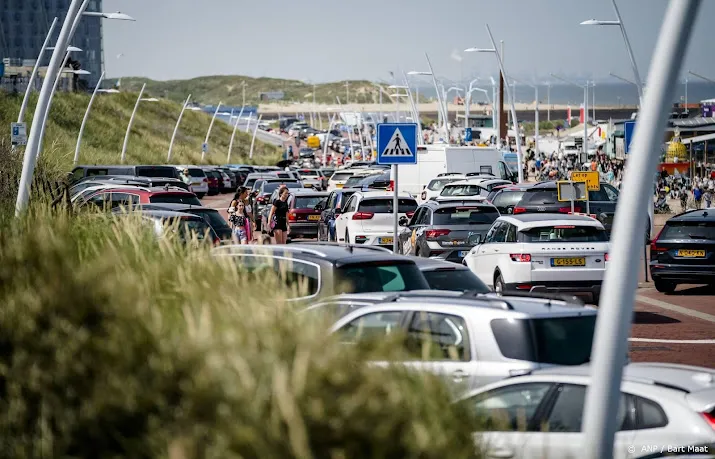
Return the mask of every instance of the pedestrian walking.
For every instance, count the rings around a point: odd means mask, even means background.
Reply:
[[[286,244],[287,240],[287,235],[289,232],[289,228],[287,220],[287,215],[289,208],[287,201],[290,195],[288,187],[280,189],[278,198],[273,201],[271,209],[269,213],[268,220],[272,226],[271,232],[276,244]]]
[[[702,191],[699,186],[700,185],[696,185],[693,189],[693,195],[695,206],[696,209],[700,209],[702,204]]]
[[[229,216],[229,224],[232,230],[232,239],[236,242],[243,245],[247,244],[251,239],[251,223],[245,210],[245,206],[243,202],[237,200],[233,200],[228,210]]]
[[[712,203],[713,197],[713,190],[712,188],[708,188],[703,195],[703,199],[705,203],[706,208],[710,208]]]

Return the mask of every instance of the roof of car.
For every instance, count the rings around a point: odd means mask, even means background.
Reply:
[[[467,205],[472,206],[495,207],[482,196],[439,196],[435,198],[426,201],[421,205],[428,205],[439,208],[446,207],[463,206]]]
[[[292,195],[304,197],[302,196],[326,197],[329,196],[329,192],[315,191],[311,189],[299,188],[301,189],[293,189],[295,190],[290,193]]]
[[[175,211],[163,210],[136,210],[135,212],[144,216],[156,218],[178,218],[195,220],[199,220],[203,221],[203,218],[199,216],[193,214]],[[132,212],[127,213],[125,212],[123,213],[129,216]],[[120,211],[115,213],[121,213]]]
[[[669,219],[668,222],[689,222],[687,221],[696,222],[715,222],[715,208],[711,212],[708,208],[704,210],[692,210],[675,216]]]
[[[518,226],[530,227],[540,223],[548,223],[552,225],[567,225],[577,223],[587,226],[602,226],[598,220],[592,218],[584,215],[554,214],[549,213],[526,213],[528,214],[508,215],[499,216],[499,220],[510,222]]]
[[[184,189],[176,187],[170,187],[167,189],[164,187],[145,187],[129,186],[118,184],[116,186],[112,186],[103,190],[104,191],[128,191],[146,193],[156,194],[160,193],[165,194],[179,193],[184,194],[193,194],[193,193]]]
[[[346,246],[326,244],[306,244],[295,243],[287,245],[229,245],[216,248],[213,252],[219,255],[236,255],[246,253],[270,253],[279,254],[283,256],[304,258],[315,261],[322,260],[333,263],[337,266],[392,260],[400,261],[406,264],[414,264],[413,259],[405,256],[397,255],[377,247]]]
[[[394,197],[394,192],[391,192],[378,190],[376,191],[356,191],[355,195],[356,194],[360,194],[364,198]],[[414,197],[406,193],[400,193],[398,197],[408,199],[414,199]]]
[[[468,178],[466,179],[460,180],[449,183],[445,185],[445,189],[447,187],[451,187],[463,185],[479,185],[487,180],[491,180],[492,179],[480,178]]]
[[[454,263],[442,260],[435,259],[422,257],[413,257],[416,264],[421,271],[451,270],[470,270],[467,267],[461,264]]]
[[[144,211],[149,210],[149,211],[156,210],[164,210],[178,212],[183,212],[187,210],[201,210],[217,212],[219,210],[208,207],[179,203],[151,203],[149,204],[142,204],[134,208],[136,210]]]

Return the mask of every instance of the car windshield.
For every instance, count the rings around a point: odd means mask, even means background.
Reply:
[[[502,355],[507,358],[556,365],[580,365],[590,362],[592,343],[597,315],[593,315],[576,317],[559,317],[532,319],[495,319],[491,321],[491,328]]]
[[[525,193],[522,199],[521,205],[554,204],[558,203],[558,194],[556,189],[540,189],[538,190],[530,191]]]
[[[608,242],[608,236],[605,230],[601,228],[593,226],[563,225],[556,225],[552,226],[547,226],[530,228],[519,232],[519,242],[537,242],[542,243],[546,242],[567,243],[594,242]]]
[[[436,226],[469,225],[491,225],[500,215],[496,208],[485,206],[457,206],[453,207],[438,208],[433,215],[433,220],[432,224]]]
[[[445,186],[440,194],[442,196],[478,196],[483,193],[485,195],[487,194],[487,190],[475,184],[465,184],[463,185],[453,185]]]
[[[357,293],[403,291],[428,289],[430,288],[422,274],[414,263],[385,262],[377,263],[352,264],[338,268],[336,272],[336,293]]]
[[[484,283],[469,270],[465,269],[457,269],[448,268],[444,269],[421,271],[428,283],[431,289],[438,290],[463,291],[473,291],[479,293],[487,293],[491,291]]]
[[[501,192],[494,197],[493,205],[502,207],[516,205],[522,198],[525,192],[526,191],[510,191],[506,190]]]
[[[209,224],[213,229],[217,231],[222,229],[229,228],[228,224],[218,211],[209,209],[190,209],[185,212],[203,217]]]
[[[345,181],[351,177],[353,176],[353,174],[348,172],[335,172],[330,179],[332,181]]]
[[[715,240],[715,221],[711,222],[669,221],[665,226],[662,233],[658,238],[660,240],[686,240],[690,239],[709,240]]]
[[[345,183],[345,187],[351,187],[357,185],[364,180],[371,177],[370,175],[354,175],[347,179]]]
[[[298,209],[314,209],[316,205],[320,203],[326,199],[326,196],[297,196],[293,205],[293,208]]]
[[[438,178],[430,181],[426,188],[432,191],[437,191],[441,190],[448,184],[460,180],[453,178]]]
[[[359,203],[358,211],[362,212],[377,213],[377,214],[384,213],[393,213],[393,197],[386,197],[384,198],[370,198],[364,199]],[[398,213],[405,213],[414,211],[417,207],[415,199],[403,198],[398,200]]]
[[[149,198],[149,202],[156,204],[160,203],[169,204],[183,204],[201,206],[200,200],[192,193],[162,193],[160,194],[155,194]]]
[[[178,176],[178,172],[175,167],[167,166],[136,166],[136,175],[144,177],[155,177],[174,178]]]

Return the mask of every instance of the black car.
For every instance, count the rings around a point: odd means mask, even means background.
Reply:
[[[146,177],[169,178],[180,179],[178,170],[174,166],[156,165],[81,165],[75,167],[71,173],[71,182],[75,183],[86,177],[95,176],[117,175]]]
[[[331,192],[328,197],[326,206],[321,210],[321,214],[318,226],[318,233],[317,237],[318,241],[337,241],[335,231],[335,219],[340,213],[343,206],[347,201],[357,190],[355,189],[338,189]]]
[[[255,201],[255,207],[254,212],[257,217],[256,226],[257,226],[256,231],[261,231],[261,223],[260,216],[264,213],[264,209],[269,209],[272,204],[271,199],[271,195],[282,185],[284,185],[290,189],[302,189],[302,185],[300,181],[292,180],[276,179],[275,177],[272,179],[263,181],[257,189],[256,188],[257,193]]]
[[[223,178],[219,171],[213,170],[205,170],[206,177],[208,178],[208,184],[209,190],[207,194],[210,196],[220,194],[223,182]]]
[[[234,171],[227,167],[219,167],[218,169],[224,173],[229,177],[231,185],[231,191],[235,191],[238,185],[238,177]]]
[[[507,186],[491,192],[487,197],[487,201],[496,207],[500,214],[512,214],[515,206],[519,203],[526,192],[532,185],[521,184],[519,185]]]
[[[353,185],[349,185],[350,180],[356,176],[351,177],[345,184],[343,189],[348,189],[360,191],[385,190],[390,186],[390,173],[385,173],[383,174],[375,174],[363,177]]]
[[[238,268],[260,276],[265,272],[277,273],[287,285],[293,289],[293,297],[289,301],[305,304],[312,303],[315,298],[332,294],[393,291],[428,290],[429,285],[412,259],[387,252],[377,247],[328,245],[296,243],[288,245],[266,245],[262,246],[240,245],[225,246],[214,249],[214,255],[234,258]]]
[[[432,290],[461,291],[467,291],[475,293],[490,293],[491,291],[488,286],[481,281],[470,269],[463,265],[435,259],[417,257],[415,262]]]
[[[225,219],[221,215],[218,210],[207,207],[183,204],[145,204],[138,207],[143,210],[161,210],[185,213],[196,215],[202,217],[211,227],[219,238],[224,241],[230,241],[232,238],[232,231]]]
[[[500,215],[495,207],[482,201],[474,200],[461,200],[438,198],[434,201],[428,201],[419,206],[409,221],[405,218],[401,219],[400,226],[406,228],[398,234],[398,250],[405,254],[421,257],[434,257],[459,264],[476,243],[479,235],[486,235],[493,223]]]
[[[701,283],[715,285],[715,210],[695,210],[680,214],[668,220],[658,236],[651,242],[650,253],[650,270],[656,289],[660,292],[669,293],[674,291],[678,284],[697,284]]]
[[[161,187],[175,187],[190,191],[190,187],[182,181],[177,179],[165,178],[139,177],[128,176],[113,175],[109,176],[92,176],[86,177],[75,183],[70,190],[70,195],[73,196],[84,189],[98,185],[125,185],[152,188]]]

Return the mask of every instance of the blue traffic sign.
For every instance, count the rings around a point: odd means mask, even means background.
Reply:
[[[630,146],[634,136],[634,132],[636,121],[626,121],[624,124],[624,146],[625,154],[629,154],[630,150]]]
[[[471,127],[467,127],[466,129],[465,127],[465,142],[471,142],[473,138],[472,128]]]
[[[383,123],[377,125],[377,164],[417,164],[417,124],[413,123]]]

